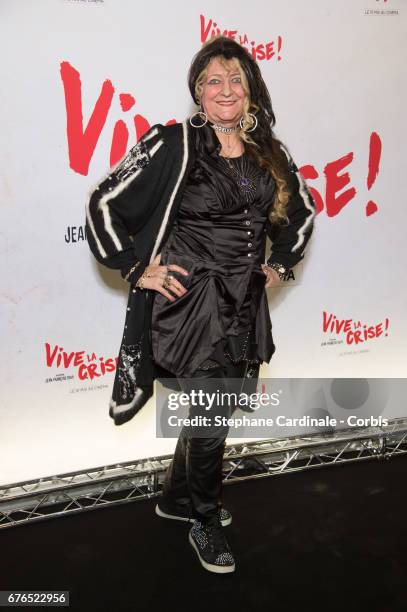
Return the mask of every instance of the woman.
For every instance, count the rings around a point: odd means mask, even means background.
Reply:
[[[274,347],[265,288],[275,285],[302,257],[312,231],[315,208],[309,192],[287,149],[275,137],[272,130],[275,120],[268,91],[255,60],[234,40],[220,36],[205,44],[193,60],[189,73],[189,89],[200,109],[181,130],[175,126],[154,126],[91,195],[87,215],[89,245],[96,258],[107,266],[120,269],[131,286],[125,326],[110,412],[118,424],[127,420],[151,397],[151,381],[159,375],[173,376],[183,391],[220,389],[243,391],[246,378],[256,378],[261,362],[270,362]],[[163,491],[155,512],[166,518],[195,521],[188,537],[204,568],[221,574],[235,570],[235,562],[222,528],[231,522],[231,514],[221,506],[222,463],[227,429],[212,426],[196,436],[184,428],[179,437],[173,460],[166,474]],[[266,261],[265,246],[267,233],[273,240],[273,253]],[[220,414],[230,415],[234,407],[216,406]],[[197,409],[191,406],[190,413],[193,417]]]

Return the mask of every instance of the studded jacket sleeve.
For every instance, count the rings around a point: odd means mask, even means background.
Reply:
[[[167,147],[161,135],[160,124],[155,124],[150,129],[97,186],[91,193],[86,208],[86,221],[88,244],[97,261],[110,268],[119,269],[123,278],[134,284],[149,263],[136,258],[132,235],[139,231],[146,222],[150,213],[149,206],[153,200],[155,188],[167,153]]]
[[[288,159],[289,164],[291,196],[286,209],[289,221],[288,225],[271,224],[268,220],[266,226],[267,233],[272,243],[272,253],[265,263],[269,265],[273,264],[278,267],[277,264],[286,271],[294,267],[304,256],[305,248],[313,230],[315,211],[315,203],[304,179],[298,169],[287,149],[281,145]]]

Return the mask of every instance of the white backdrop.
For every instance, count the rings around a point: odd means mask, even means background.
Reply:
[[[131,422],[116,428],[107,413],[114,371],[103,372],[103,363],[112,366],[120,345],[128,287],[119,274],[96,265],[84,238],[85,204],[90,190],[108,170],[114,125],[120,119],[130,132],[126,150],[136,142],[135,115],[137,125],[181,121],[194,111],[185,79],[192,56],[217,26],[254,49],[270,91],[277,120],[275,133],[286,143],[316,196],[320,210],[306,258],[295,270],[295,277],[268,291],[276,354],[260,371],[261,377],[402,377],[406,375],[407,310],[405,225],[407,219],[404,189],[407,93],[405,81],[406,3],[401,0],[252,0],[249,4],[242,0],[137,3],[132,0],[0,0],[2,68],[1,123],[1,313],[2,331],[0,433],[0,484],[172,452],[176,440],[155,438],[155,404],[153,398]],[[355,345],[351,332],[324,327],[324,312],[353,332],[374,325],[376,336]],[[90,380],[89,364],[99,376]],[[122,110],[130,99],[130,110]]]

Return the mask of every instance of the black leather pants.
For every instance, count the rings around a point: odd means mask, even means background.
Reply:
[[[210,437],[193,437],[184,426],[178,440],[172,461],[166,472],[163,488],[163,495],[168,502],[183,505],[192,505],[193,515],[204,522],[217,512],[221,505],[222,469],[224,452],[228,430],[227,426],[213,426],[210,431]],[[178,379],[181,389],[186,392],[203,390],[207,392],[226,391],[240,393],[242,388],[247,369],[247,361],[234,365],[230,363],[226,366],[220,366],[206,370],[196,370],[192,377]],[[226,416],[233,414],[234,406],[216,406],[217,413]],[[194,416],[197,412],[190,406],[189,416]]]

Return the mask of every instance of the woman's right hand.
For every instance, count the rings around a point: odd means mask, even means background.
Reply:
[[[150,263],[145,269],[144,274],[149,276],[144,276],[143,281],[143,288],[156,290],[173,302],[177,299],[167,289],[163,287],[164,280],[167,275],[171,276],[170,284],[169,288],[176,296],[180,297],[186,293],[187,291],[183,285],[171,274],[171,271],[177,271],[187,276],[188,272],[186,269],[176,264],[172,264],[160,265],[161,254],[158,254],[151,265]]]

